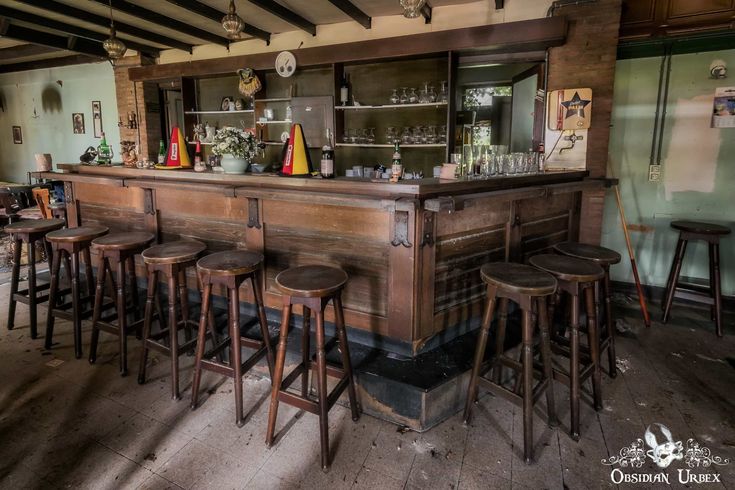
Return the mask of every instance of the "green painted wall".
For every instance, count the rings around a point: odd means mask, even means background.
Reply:
[[[113,70],[108,62],[88,64],[4,74],[0,74],[0,96],[5,110],[0,112],[0,180],[20,182],[26,182],[28,171],[35,170],[34,153],[51,153],[54,163],[75,163],[88,146],[99,146],[100,139],[93,137],[92,111],[91,104],[93,100],[101,101],[103,128],[117,158],[119,154],[118,114]],[[73,134],[72,113],[84,113],[86,135]],[[22,126],[23,143],[19,145],[13,143],[12,126]],[[39,117],[33,119],[34,106]]]
[[[640,225],[640,229],[630,233],[642,281],[648,285],[665,286],[678,234],[668,226],[673,219],[691,219],[715,222],[729,226],[735,231],[735,129],[711,129],[710,124],[715,87],[735,85],[735,50],[673,56],[662,152],[662,177],[659,183],[648,182],[648,167],[651,148],[660,61],[658,57],[617,61],[609,155],[612,176],[620,177],[620,188],[629,224]],[[624,262],[612,269],[613,280],[633,282],[614,194],[608,192],[604,215],[602,244],[623,254]],[[731,236],[720,243],[723,293],[735,296],[735,237]],[[681,275],[704,278],[708,276],[707,244],[690,242]],[[724,59],[733,74],[726,80],[710,80],[709,65],[715,59]]]

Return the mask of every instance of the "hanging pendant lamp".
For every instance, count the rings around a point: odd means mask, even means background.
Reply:
[[[230,0],[228,14],[224,16],[221,23],[223,28],[227,33],[229,37],[234,38],[238,37],[239,33],[244,29],[244,20],[237,14],[234,0]]]
[[[418,18],[421,14],[421,10],[426,0],[400,0],[400,5],[404,10],[403,15],[407,18]]]
[[[116,30],[114,26],[113,14],[111,0],[109,0],[110,14],[110,37],[103,42],[103,48],[107,53],[109,58],[113,63],[124,55],[127,50],[126,46],[116,35]]]

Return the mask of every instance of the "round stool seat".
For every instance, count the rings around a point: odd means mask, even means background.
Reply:
[[[562,242],[553,247],[559,253],[568,256],[591,261],[603,265],[611,265],[619,263],[621,259],[621,255],[615,251],[604,247],[574,242]]]
[[[217,252],[202,258],[197,263],[197,268],[214,276],[236,276],[250,273],[256,270],[264,260],[264,256],[260,253],[246,250],[232,250],[230,251]]]
[[[92,243],[93,247],[105,250],[119,250],[124,251],[146,246],[156,239],[153,234],[146,232],[127,232],[125,233],[113,233],[95,239]]]
[[[603,269],[597,264],[590,261],[563,255],[543,254],[533,256],[528,260],[531,265],[549,273],[562,280],[573,282],[592,282],[597,281],[603,278],[605,274]]]
[[[277,287],[286,295],[307,298],[312,297],[325,297],[331,295],[343,287],[348,279],[348,275],[341,269],[334,267],[319,265],[305,265],[288,269],[278,274],[275,279]]]
[[[145,263],[150,264],[171,264],[188,262],[197,258],[207,248],[204,243],[194,240],[187,240],[155,245],[143,251],[142,256]]]
[[[11,234],[18,233],[45,233],[59,229],[63,227],[65,223],[62,219],[39,219],[37,220],[26,220],[12,223],[4,227],[4,231]]]
[[[728,227],[711,223],[682,220],[680,221],[675,221],[671,222],[671,227],[680,231],[681,231],[699,234],[714,235],[726,235],[731,233],[731,231]]]
[[[501,262],[496,262],[483,265],[480,272],[484,282],[488,284],[494,285],[502,289],[521,294],[535,296],[546,296],[554,293],[557,287],[557,280],[550,274],[533,267],[524,264]]]
[[[108,233],[109,229],[103,226],[79,226],[81,227],[60,229],[49,233],[45,237],[49,241],[59,243],[74,243],[91,241]]]

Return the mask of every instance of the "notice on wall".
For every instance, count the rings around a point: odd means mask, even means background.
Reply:
[[[721,87],[716,89],[713,106],[713,111],[711,123],[711,128],[735,128],[735,87]]]

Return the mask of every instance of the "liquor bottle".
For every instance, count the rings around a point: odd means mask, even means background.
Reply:
[[[403,169],[401,159],[400,147],[400,143],[396,142],[394,147],[394,151],[392,159],[391,176],[391,181],[396,182],[402,178]]]
[[[161,139],[159,143],[159,147],[157,163],[160,165],[164,165],[166,160],[166,151],[163,139]]]
[[[200,172],[206,170],[206,166],[203,159],[201,145],[201,141],[197,140],[194,157],[194,171]]]
[[[326,131],[327,143],[323,146],[320,165],[320,173],[322,178],[329,179],[335,177],[334,169],[335,167],[334,152],[331,137],[331,132],[328,128]]]
[[[538,172],[543,173],[545,170],[545,157],[546,159],[545,150],[545,146],[543,142],[541,142],[538,146]]]
[[[349,100],[349,85],[347,77],[347,74],[343,74],[342,80],[340,88],[340,99],[342,106],[346,106]]]
[[[102,132],[100,145],[98,147],[98,154],[97,159],[99,164],[111,164],[113,153],[112,149],[106,141],[106,137],[104,132]]]

